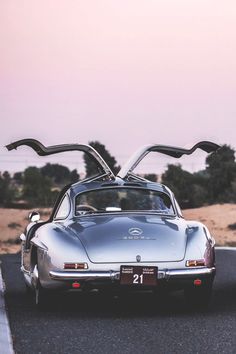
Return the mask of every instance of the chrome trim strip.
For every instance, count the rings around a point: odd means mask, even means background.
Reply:
[[[86,280],[107,279],[114,280],[118,280],[120,277],[120,271],[106,271],[92,272],[82,271],[78,272],[78,271],[74,272],[68,271],[50,271],[49,273],[51,278],[57,280],[79,280],[77,279]],[[206,268],[186,269],[164,270],[158,270],[158,279],[186,278],[190,277],[206,275],[215,274],[215,267],[210,268]]]
[[[196,276],[207,275],[214,274],[215,272],[215,267],[211,267],[213,268],[199,268],[185,269],[167,270],[166,273],[166,278],[179,278],[183,277],[186,278]]]
[[[81,272],[61,271],[50,271],[49,273],[51,278],[53,279],[60,280],[72,280],[76,279],[89,280],[94,280],[99,278],[102,279],[119,279],[120,272],[119,271],[95,272],[89,272],[85,271]]]

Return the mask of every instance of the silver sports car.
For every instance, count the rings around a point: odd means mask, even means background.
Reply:
[[[133,173],[134,168],[149,152],[154,151],[178,158],[185,154],[189,155],[199,148],[208,153],[215,151],[219,148],[217,144],[205,141],[198,143],[190,150],[162,145],[151,145],[141,148],[124,166],[116,177],[101,156],[91,146],[77,144],[46,147],[35,139],[24,139],[7,145],[7,149],[11,150],[23,145],[29,146],[39,155],[43,156],[68,151],[77,150],[89,155],[98,165],[100,174],[65,187],[61,192],[56,202],[49,220],[40,222],[40,214],[34,211],[30,214],[30,223],[21,237],[22,245],[22,262],[21,267],[27,287],[33,289],[37,306],[43,306],[47,303],[48,295],[52,295],[53,291],[66,290],[88,291],[95,289],[102,291],[142,290],[149,289],[158,292],[170,290],[183,289],[187,300],[191,303],[205,306],[210,300],[215,271],[214,239],[205,225],[197,221],[186,221],[171,190],[163,184],[151,182]]]

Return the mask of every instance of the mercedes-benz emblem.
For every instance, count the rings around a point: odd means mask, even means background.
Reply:
[[[140,236],[143,232],[143,230],[139,228],[130,228],[129,230],[129,234],[133,236]]]
[[[141,257],[142,256],[138,255],[136,257],[137,262],[140,262],[141,261]]]

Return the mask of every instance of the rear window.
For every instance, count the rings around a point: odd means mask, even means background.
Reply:
[[[102,212],[111,212],[134,211],[146,211],[164,214],[174,215],[174,210],[170,199],[168,195],[164,193],[147,189],[135,188],[122,188],[113,188],[99,189],[79,194],[76,198],[76,215],[79,215],[87,213]]]

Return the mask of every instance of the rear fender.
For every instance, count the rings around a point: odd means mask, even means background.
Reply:
[[[199,222],[190,222],[186,230],[187,234],[187,242],[185,260],[196,260],[205,259],[205,264],[209,267],[214,267],[214,244],[212,236],[211,238],[209,232],[205,225]]]

